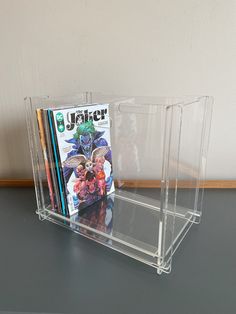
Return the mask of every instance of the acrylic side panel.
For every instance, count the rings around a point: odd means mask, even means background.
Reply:
[[[148,188],[147,184],[152,180],[158,183],[161,179],[163,151],[164,119],[164,112],[163,107],[157,103],[151,103],[148,99],[146,103],[140,102],[139,98],[131,98],[124,101],[113,104],[113,130],[112,139],[114,148],[113,152],[114,158],[114,175],[117,185],[116,198],[124,201],[123,206],[127,206],[126,214],[121,218],[119,212],[114,212],[114,217],[118,216],[114,221],[113,230],[120,229],[122,218],[124,222],[122,228],[126,227],[125,234],[139,241],[147,248],[151,248],[152,253],[158,256],[160,209],[160,187]],[[132,224],[135,220],[136,224]]]
[[[201,205],[203,193],[203,188],[201,182],[204,177],[207,147],[209,134],[211,115],[211,105],[207,97],[200,97],[191,101],[183,103],[173,107],[172,110],[175,111],[168,129],[171,130],[170,140],[170,152],[168,158],[164,158],[169,160],[168,169],[169,176],[166,177],[166,188],[165,192],[166,206],[163,207],[167,210],[166,220],[165,223],[166,229],[163,234],[164,240],[164,253],[166,266],[171,264],[172,255],[186,234],[191,225],[200,221],[201,213]]]
[[[212,107],[211,103],[212,99],[208,97],[199,97],[197,101],[186,104],[183,107],[182,127],[181,134],[179,165],[179,180],[177,205],[192,209],[190,210],[186,217],[194,222],[199,222],[201,217],[201,203],[203,188],[202,180],[204,180],[206,164],[206,159],[208,144],[210,125]]]

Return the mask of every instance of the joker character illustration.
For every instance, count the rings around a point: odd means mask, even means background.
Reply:
[[[95,148],[92,152],[91,158],[87,159],[85,155],[81,154],[74,155],[66,159],[64,163],[64,167],[75,169],[77,173],[78,177],[75,181],[74,190],[78,197],[79,203],[86,202],[87,205],[91,204],[95,201],[99,199],[106,194],[106,187],[105,174],[104,167],[105,157],[110,150],[110,146],[100,146],[102,147]],[[82,192],[83,195],[81,195],[81,190]]]
[[[97,148],[107,146],[108,144],[105,138],[101,137],[104,135],[105,131],[97,131],[95,128],[92,120],[82,123],[78,126],[75,134],[72,139],[66,140],[67,143],[73,144],[72,149],[67,155],[67,159],[64,163],[63,172],[66,182],[68,182],[74,170],[75,177],[78,178],[78,174],[76,168],[67,166],[67,161],[70,157],[77,155],[84,155],[87,160],[92,160],[92,152]],[[110,175],[106,178],[105,182],[106,186],[106,190],[109,191],[111,188],[113,180],[112,173],[112,165],[111,150],[110,148],[103,157],[111,164],[111,168]]]

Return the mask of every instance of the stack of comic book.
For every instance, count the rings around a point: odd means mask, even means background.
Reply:
[[[37,109],[36,112],[46,175],[50,198],[51,209],[64,216],[69,217],[100,200],[114,191],[113,173],[112,166],[112,155],[110,133],[109,104],[87,104],[79,106],[69,106],[57,109],[52,108],[44,109]]]

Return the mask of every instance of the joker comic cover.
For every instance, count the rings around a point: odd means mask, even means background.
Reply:
[[[114,187],[112,167],[112,154],[110,134],[109,104],[93,104],[91,105],[78,106],[61,109],[56,109],[52,110],[53,119],[57,144],[58,157],[62,171],[63,181],[69,215],[72,215],[113,192],[114,192]]]

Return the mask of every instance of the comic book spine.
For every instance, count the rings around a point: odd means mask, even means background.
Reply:
[[[48,114],[49,124],[51,136],[53,151],[53,153],[55,161],[55,165],[58,183],[60,199],[61,199],[61,210],[63,215],[67,217],[69,216],[67,203],[66,198],[65,186],[64,186],[62,170],[60,157],[58,151],[58,146],[57,139],[55,135],[55,127],[53,119],[53,114],[52,110],[48,109]]]
[[[47,148],[46,141],[44,125],[43,116],[43,110],[41,109],[37,109],[36,111],[38,123],[39,132],[41,145],[44,159],[46,176],[48,185],[50,198],[52,209],[55,210],[56,206],[55,207],[54,195],[54,191],[53,187],[51,174]]]
[[[62,214],[62,209],[60,197],[59,192],[58,183],[56,173],[55,161],[52,149],[52,144],[50,132],[48,117],[47,110],[43,110],[44,126],[45,130],[46,144],[48,154],[48,158],[50,166],[52,180],[54,191],[56,209],[59,214]]]

